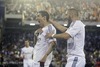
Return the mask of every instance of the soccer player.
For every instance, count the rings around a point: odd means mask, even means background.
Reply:
[[[69,28],[67,28],[63,26],[58,23],[56,23],[56,22],[51,20],[51,22],[56,28],[62,32],[61,34],[57,34],[49,33],[45,36],[48,38],[52,38],[50,37],[56,38],[60,38],[67,39],[67,62],[66,67],[85,67],[85,60],[84,47],[85,33],[85,25],[79,20],[78,15],[78,10],[77,10],[73,8],[74,9],[69,9],[68,11],[68,15],[71,21],[72,21]]]
[[[52,33],[56,34],[56,30],[54,26],[53,25],[49,23],[49,14],[45,11],[39,11],[37,15],[37,19],[41,28],[36,31],[35,33],[38,33],[37,37],[37,41],[35,46],[34,47],[34,55],[33,60],[34,64],[33,62],[33,67],[49,67],[50,64],[52,60],[52,50],[56,43],[56,39],[54,38],[46,38],[45,36],[46,34],[51,32]]]
[[[21,58],[23,58],[23,67],[32,67],[33,59],[32,60],[33,56],[33,52],[34,48],[29,45],[29,40],[25,40],[25,48],[24,46],[21,50]]]

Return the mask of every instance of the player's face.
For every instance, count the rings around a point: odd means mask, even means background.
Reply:
[[[69,10],[67,14],[68,18],[71,17],[71,12]]]
[[[68,19],[68,22],[73,20],[71,18],[72,15],[70,11],[69,10],[67,15]]]
[[[29,46],[29,41],[25,41],[25,46]]]
[[[38,22],[39,22],[40,27],[43,27],[44,25],[43,20],[44,22],[44,19],[39,12],[36,17]]]

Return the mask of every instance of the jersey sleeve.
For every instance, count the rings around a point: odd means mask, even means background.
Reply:
[[[73,37],[81,31],[81,25],[77,23],[75,23],[72,27],[68,28],[68,30],[64,33],[68,33],[71,37]]]
[[[24,53],[23,48],[21,50],[21,57],[23,57]]]

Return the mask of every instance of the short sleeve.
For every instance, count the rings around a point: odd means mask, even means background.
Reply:
[[[81,25],[77,23],[75,23],[72,27],[68,28],[69,29],[65,32],[67,33],[72,37],[73,37],[80,32],[81,28]]]

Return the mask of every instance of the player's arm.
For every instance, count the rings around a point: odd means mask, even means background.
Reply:
[[[37,29],[34,33],[34,45],[35,45],[37,41],[38,32]]]
[[[20,59],[24,59],[24,54],[23,50],[21,50]]]
[[[56,43],[57,42],[53,41],[49,43],[49,47],[47,51],[43,57],[40,61],[41,62],[45,62],[48,55],[52,52],[55,47]]]
[[[37,29],[34,33],[34,44],[36,44],[37,40],[37,36],[40,35],[38,34],[43,32],[41,28]]]
[[[47,33],[46,38],[52,38],[50,37],[55,38],[68,39],[68,38],[73,37],[78,34],[81,30],[82,26],[81,26],[77,23],[78,24],[74,24],[74,26],[68,29],[67,30],[66,32],[59,34]]]
[[[45,55],[47,56],[52,52],[56,45],[56,43],[57,42],[53,41],[49,43],[49,47],[48,50]]]
[[[37,40],[37,36],[35,34],[34,36],[34,46],[36,44]]]
[[[51,37],[59,39],[67,39],[71,37],[68,33],[63,33],[59,34],[49,35]]]
[[[52,23],[56,28],[62,32],[64,32],[68,29],[55,21],[51,20],[50,19],[50,23]]]
[[[55,34],[51,33],[47,33],[46,38],[52,38],[63,39],[67,39],[71,37],[68,33]]]

